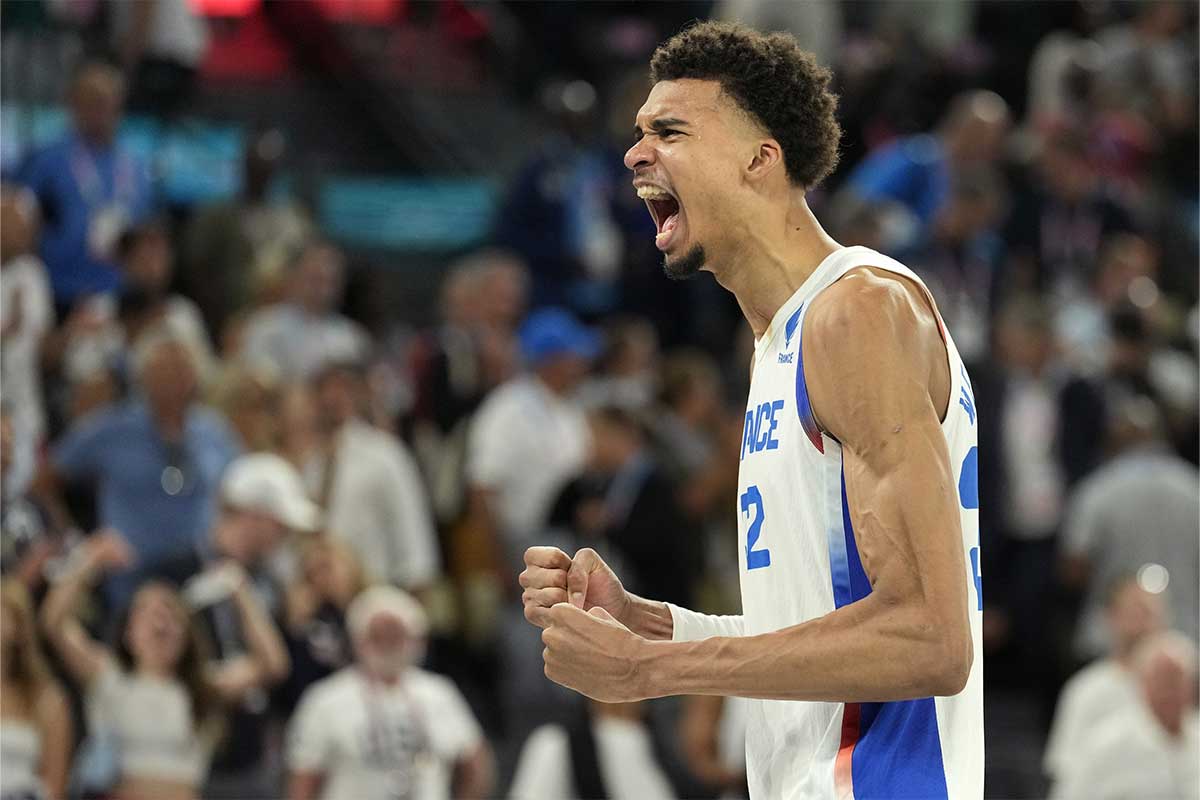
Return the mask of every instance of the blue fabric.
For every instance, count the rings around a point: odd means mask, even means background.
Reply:
[[[853,171],[847,183],[860,198],[870,201],[893,201],[903,204],[916,215],[923,225],[929,225],[947,198],[949,190],[949,175],[944,150],[936,138],[927,134],[920,134],[895,141],[875,150]]]
[[[961,506],[965,509],[979,509],[978,476],[978,447],[972,446],[961,464],[958,488]]]
[[[852,787],[855,800],[871,798],[909,798],[923,800],[948,797],[933,697],[906,701],[860,704],[858,734],[851,756]],[[835,603],[838,608],[864,598],[871,593],[871,586],[860,559],[852,526],[843,467],[841,478],[841,499],[842,525],[841,537],[830,534],[830,551]]]
[[[579,322],[575,316],[565,309],[554,307],[548,307],[532,312],[522,326],[519,333],[522,352],[527,361],[534,366],[552,357],[563,355],[573,355],[587,359],[593,359],[599,354],[601,346],[600,337],[596,332]]]
[[[147,408],[141,402],[135,401],[97,412],[74,425],[54,447],[51,458],[55,469],[68,480],[88,480],[96,482],[98,522],[117,529],[130,543],[139,560],[134,571],[113,577],[108,586],[110,598],[118,603],[129,598],[140,573],[158,563],[190,551],[196,542],[206,535],[213,521],[220,478],[226,466],[239,454],[235,438],[221,418],[209,409],[191,409],[185,424],[182,464],[188,482],[174,495],[164,489],[163,471],[170,465],[167,448],[155,428]]]
[[[43,217],[41,255],[47,266],[55,299],[58,303],[67,303],[83,296],[113,290],[120,285],[120,276],[114,264],[94,258],[89,249],[88,237],[94,214],[100,208],[120,201],[130,221],[135,222],[144,218],[152,209],[152,195],[149,174],[145,164],[119,144],[103,150],[89,147],[72,135],[34,154],[22,169],[19,180],[34,192],[40,202]],[[94,165],[97,184],[95,196],[90,205],[72,167],[72,157],[78,148],[84,148],[92,156],[88,161]],[[118,175],[125,175],[127,180],[119,181]]]

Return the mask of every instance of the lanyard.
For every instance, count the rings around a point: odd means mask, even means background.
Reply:
[[[91,211],[109,203],[104,196],[105,190],[97,161],[91,150],[77,141],[72,148],[70,159],[71,171],[85,204]],[[129,156],[114,147],[113,186],[111,204],[120,205],[128,208],[132,206],[135,192],[135,168]]]
[[[397,716],[388,712],[386,700],[374,688],[370,677],[360,671],[362,694],[367,721],[364,760],[369,768],[384,770],[388,774],[390,800],[410,800],[417,796],[418,780],[423,767],[433,759],[432,748],[427,726],[417,702],[407,691],[402,677],[393,690],[400,698],[407,712],[410,725],[402,727],[396,724]],[[406,735],[410,730],[414,734],[411,739]]]

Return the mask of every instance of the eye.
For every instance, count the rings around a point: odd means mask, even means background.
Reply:
[[[663,129],[659,134],[661,138],[665,139],[669,139],[676,136],[681,135],[680,131],[673,129]]]

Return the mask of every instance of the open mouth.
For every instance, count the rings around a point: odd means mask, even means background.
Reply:
[[[682,209],[678,199],[667,191],[655,186],[641,186],[637,188],[638,196],[644,200],[657,227],[656,246],[661,250],[667,250],[670,245],[680,221]]]

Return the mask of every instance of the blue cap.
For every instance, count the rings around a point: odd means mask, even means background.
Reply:
[[[600,353],[601,341],[599,334],[581,323],[567,310],[557,307],[545,307],[530,314],[521,327],[519,334],[522,352],[528,363],[535,366],[552,357],[566,355],[592,360]]]

